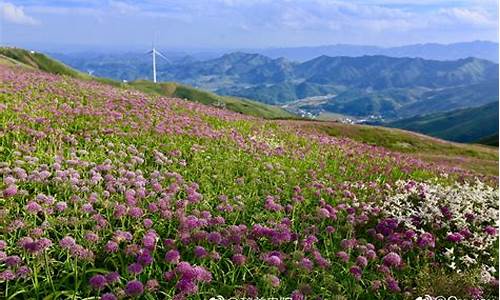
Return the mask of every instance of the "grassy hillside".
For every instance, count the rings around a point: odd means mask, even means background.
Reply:
[[[43,54],[18,48],[0,48],[0,59],[9,64],[18,64],[50,73],[69,76],[74,78],[92,80],[107,84],[114,86],[131,87],[147,93],[152,93],[169,97],[178,97],[205,104],[223,107],[233,111],[249,115],[271,119],[288,118],[294,117],[294,115],[278,107],[268,105],[242,98],[221,96],[191,87],[174,83],[167,83],[155,84],[149,81],[138,81],[125,84],[109,79],[92,77],[84,73],[75,70]]]
[[[23,64],[32,68],[51,73],[61,75],[65,75],[81,79],[90,79],[91,77],[81,72],[77,71],[66,65],[43,54],[38,52],[26,50],[18,48],[0,47],[0,57],[4,57],[4,58],[11,62],[15,61]]]
[[[498,294],[498,241],[496,225],[498,213],[498,182],[495,176],[482,176],[441,160],[431,164],[418,158],[419,151],[474,156],[478,159],[495,158],[497,154],[443,142],[394,130],[354,126],[340,127],[331,123],[256,118],[190,101],[163,97],[126,88],[0,64],[0,287],[2,299],[174,299],[205,300],[213,297],[319,299],[414,299],[423,295],[452,295],[461,299],[470,299],[471,291],[480,291],[483,299],[494,299]],[[405,153],[390,151],[396,149],[415,148]],[[370,141],[384,144],[387,148],[370,145]],[[164,85],[172,94],[177,86]],[[452,247],[456,256],[448,255]]]
[[[130,86],[142,91],[170,97],[175,97],[189,100],[199,102],[203,104],[226,108],[230,110],[248,115],[266,118],[268,119],[291,118],[296,117],[292,114],[287,112],[279,107],[268,105],[242,98],[218,95],[206,91],[200,90],[181,84],[170,82],[155,84],[150,81],[135,81],[129,83]]]
[[[418,132],[448,140],[459,142],[474,142],[493,135],[498,135],[499,128],[498,123],[499,117],[498,106],[498,102],[494,102],[480,107],[457,110],[449,112],[419,116],[401,120],[387,124],[387,126],[405,129]]]
[[[498,175],[498,159],[499,157],[498,148],[489,147],[480,145],[455,143],[446,141],[420,134],[398,129],[364,125],[351,125],[332,122],[307,122],[297,121],[306,127],[313,128],[334,137],[352,139],[369,145],[380,146],[395,152],[410,154],[427,162],[444,163],[458,166],[462,168],[483,174],[494,175]]]
[[[348,138],[369,144],[384,147],[390,150],[402,153],[408,153],[419,157],[426,161],[433,162],[443,161],[447,163],[457,164],[467,170],[476,171],[483,174],[493,175],[497,173],[498,163],[498,155],[496,151],[490,148],[449,143],[436,139],[414,134],[406,131],[369,126],[349,125],[327,122],[296,121],[306,128],[323,131],[330,135],[337,137]],[[108,79],[90,77],[85,74],[79,73],[75,74],[73,70],[40,54],[33,54],[25,50],[0,48],[4,53],[10,55],[0,57],[0,62],[11,65],[21,65],[29,68],[45,70],[51,73],[59,72],[72,77],[80,77],[122,88],[132,88],[153,95],[159,95],[182,98],[212,106],[225,107],[231,110],[245,114],[273,119],[274,118],[290,118],[290,114],[275,107],[241,98],[221,96],[175,83],[170,82],[155,84],[149,81],[137,81],[126,84]],[[29,65],[20,62],[22,61],[29,62]],[[59,66],[54,69],[49,66]],[[288,124],[290,121],[282,121]]]

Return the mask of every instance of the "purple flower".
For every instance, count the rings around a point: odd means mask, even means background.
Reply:
[[[300,291],[296,290],[292,292],[291,297],[292,300],[305,300],[305,297]]]
[[[154,292],[158,290],[159,288],[159,282],[155,279],[151,279],[146,282],[145,289],[150,292]]]
[[[25,266],[22,266],[18,268],[16,272],[16,277],[19,278],[25,278],[32,273],[29,267]]]
[[[398,281],[391,277],[389,277],[386,279],[386,283],[388,288],[391,292],[400,292],[401,290],[399,286]]]
[[[174,249],[172,249],[167,252],[165,256],[165,260],[166,262],[175,264],[179,263],[180,257],[180,255],[178,251]]]
[[[143,283],[137,280],[132,280],[127,283],[125,289],[125,293],[130,296],[137,296],[142,295],[144,291],[144,288]]]
[[[435,240],[432,234],[425,232],[418,237],[417,244],[420,248],[425,248],[429,247],[430,248],[434,248],[435,246]]]
[[[222,238],[220,233],[218,232],[210,232],[207,238],[210,243],[215,244],[219,244],[221,242]]]
[[[246,257],[244,255],[240,254],[234,254],[231,259],[234,264],[238,266],[240,266],[244,265],[246,261]]]
[[[93,207],[91,203],[85,203],[84,205],[83,203],[82,210],[83,212],[90,213],[94,211]]]
[[[66,208],[67,210],[67,206],[68,206],[66,202],[64,202],[60,201],[62,202],[57,202],[55,205],[57,211],[61,212],[65,210]]]
[[[282,263],[281,259],[279,257],[275,255],[270,255],[272,256],[265,257],[264,261],[270,265],[273,266],[280,266]]]
[[[10,184],[3,192],[3,194],[4,198],[8,198],[13,196],[17,194],[18,190],[17,186],[13,184]]]
[[[113,253],[118,251],[119,250],[119,246],[116,242],[112,241],[108,241],[106,245],[105,246],[105,251],[109,253]]]
[[[376,252],[375,251],[370,249],[371,250],[367,250],[365,256],[366,254],[366,258],[369,260],[374,260],[377,256]]]
[[[212,274],[204,268],[200,266],[196,266],[194,269],[196,273],[196,279],[201,282],[207,282],[205,283],[211,282],[212,278]]]
[[[33,201],[29,201],[26,206],[26,209],[29,213],[36,214],[41,211],[42,211],[42,208],[37,202]]]
[[[489,225],[485,227],[484,230],[486,233],[492,236],[496,236],[497,234],[497,229],[494,227],[490,225]]]
[[[89,281],[89,283],[92,287],[92,288],[96,290],[100,290],[104,288],[105,287],[107,282],[105,277],[102,275],[98,274],[93,276],[92,276]]]
[[[368,262],[367,258],[363,256],[358,256],[356,260],[356,264],[360,267],[363,268],[367,266]]]
[[[394,252],[390,252],[383,257],[383,263],[388,267],[393,267],[398,266],[400,265],[402,261],[400,255]]]
[[[112,293],[106,293],[102,295],[100,299],[103,300],[117,300],[117,297]]]
[[[379,280],[375,280],[371,282],[371,288],[374,292],[375,291],[379,290],[382,285],[381,281]]]
[[[352,248],[357,244],[357,240],[355,239],[343,239],[340,244],[343,249],[348,249]]]
[[[153,221],[150,219],[148,218],[143,220],[143,224],[145,228],[151,228],[153,224]]]
[[[120,278],[120,276],[118,272],[111,272],[105,275],[106,279],[106,280],[108,284],[111,284],[117,282]]]
[[[463,240],[463,236],[459,233],[452,233],[447,236],[447,240],[454,243],[458,243],[462,241]]]
[[[326,219],[330,217],[330,212],[325,208],[318,208],[317,213],[319,218],[321,218]]]
[[[0,281],[11,281],[15,279],[16,277],[14,273],[10,270],[8,269],[0,273]]]
[[[349,256],[346,252],[342,251],[340,251],[336,253],[336,256],[340,258],[341,261],[345,262],[345,263],[349,261]]]
[[[85,234],[85,238],[87,241],[95,243],[96,242],[99,240],[99,236],[97,234],[90,232]]]
[[[196,269],[192,267],[190,263],[183,261],[176,266],[176,272],[182,275],[182,278],[192,280],[196,279],[197,275],[197,273]]]
[[[141,264],[137,263],[133,263],[129,265],[127,269],[129,273],[134,274],[140,274],[142,272],[143,268]]]
[[[267,282],[273,287],[279,287],[280,283],[280,279],[277,276],[270,274],[267,277]]]
[[[59,241],[59,245],[64,249],[69,249],[75,246],[76,245],[76,241],[72,237],[68,236],[66,236]]]
[[[482,299],[483,294],[483,290],[481,288],[477,287],[470,287],[472,288],[468,288],[467,291],[471,298],[474,299]]]
[[[360,280],[361,279],[362,271],[360,267],[356,266],[352,266],[349,270],[349,272],[353,275],[356,280]]]
[[[336,229],[332,226],[327,226],[326,228],[326,232],[330,234],[335,232]]]
[[[313,262],[309,259],[305,257],[300,260],[299,265],[304,269],[310,271],[313,269]]]
[[[141,208],[137,207],[131,207],[128,212],[128,215],[134,218],[138,218],[142,217],[143,213],[143,210]]]
[[[163,243],[164,243],[164,245],[168,248],[175,248],[175,240],[171,239],[165,239]]]
[[[3,262],[8,266],[16,266],[20,264],[21,262],[21,258],[18,256],[8,256],[1,260]]]
[[[194,250],[194,253],[196,257],[201,258],[205,257],[208,254],[204,247],[200,246],[196,246]]]
[[[149,265],[153,262],[153,258],[149,252],[148,250],[144,250],[138,255],[137,260],[137,262],[144,266]]]
[[[165,281],[167,281],[167,282],[172,280],[175,276],[175,272],[173,271],[168,271],[163,274],[163,276]]]
[[[191,280],[184,278],[182,278],[176,285],[176,289],[181,293],[187,295],[195,294],[198,290],[198,288],[196,284]]]

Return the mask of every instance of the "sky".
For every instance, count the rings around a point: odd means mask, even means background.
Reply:
[[[344,44],[395,46],[428,42],[447,43],[478,40],[498,41],[498,0],[417,0],[413,1],[397,0],[258,0],[151,0],[140,1],[120,0],[38,0],[0,0],[0,45],[41,48],[56,50],[66,47],[132,50],[150,47],[153,40],[159,47],[170,48],[217,49],[287,47]]]

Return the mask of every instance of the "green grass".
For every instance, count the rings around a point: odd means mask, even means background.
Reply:
[[[3,59],[7,58],[8,61],[21,63],[32,68],[41,70],[49,73],[61,75],[65,75],[81,79],[90,79],[91,77],[68,66],[41,53],[34,52],[18,48],[14,48],[4,47],[0,49],[0,54]]]
[[[131,82],[129,85],[132,87],[147,93],[152,93],[164,96],[180,98],[198,102],[208,105],[223,107],[233,111],[248,115],[270,119],[275,119],[292,118],[296,116],[280,108],[273,106],[242,98],[216,95],[216,94],[193,88],[189,86],[180,84],[173,82],[168,82],[155,84],[150,81],[145,81],[144,80]]]
[[[498,175],[498,148],[480,145],[454,143],[403,130],[382,127],[363,125],[350,125],[332,122],[310,122],[309,126],[313,127],[332,136],[350,138],[365,143],[373,145],[380,146],[393,151],[412,154],[424,160],[432,162],[445,162],[458,165],[463,168],[485,174],[494,175]]]

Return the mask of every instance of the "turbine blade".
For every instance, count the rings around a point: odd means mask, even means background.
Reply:
[[[160,52],[157,50],[155,50],[156,54],[163,58],[164,59],[168,62],[170,63],[170,60],[166,57]]]

